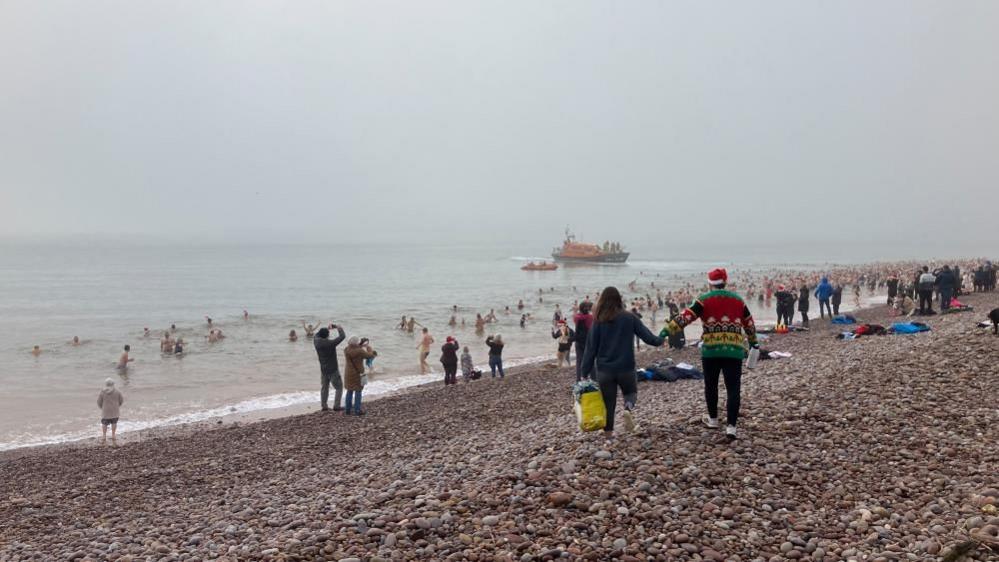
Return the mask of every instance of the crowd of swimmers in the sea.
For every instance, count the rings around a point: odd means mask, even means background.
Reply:
[[[571,365],[575,353],[577,381],[595,375],[607,400],[620,388],[624,393],[627,426],[636,391],[623,372],[601,373],[601,363],[618,368],[632,364],[634,350],[642,343],[657,345],[673,341],[694,318],[705,318],[705,300],[719,296],[719,291],[739,300],[775,307],[779,324],[792,325],[796,307],[802,327],[808,327],[811,298],[819,301],[820,319],[838,315],[845,295],[852,295],[854,306],[861,307],[863,294],[873,295],[883,291],[895,314],[934,314],[934,302],[943,313],[960,301],[955,298],[967,292],[995,291],[998,267],[988,260],[966,260],[945,264],[902,262],[835,267],[805,271],[776,269],[741,273],[729,279],[725,270],[714,270],[705,285],[644,272],[626,285],[631,294],[627,302],[614,286],[592,294],[570,288],[576,296],[564,311],[560,303],[552,302],[555,287],[537,289],[537,304],[544,306],[546,293],[552,306],[551,326],[556,366]],[[364,415],[360,398],[377,353],[366,338],[351,337],[344,348],[345,372],[341,378],[336,348],[347,337],[342,327],[332,323],[324,327],[302,321],[303,334],[313,340],[321,367],[321,409],[344,410],[346,414]],[[734,437],[738,406],[738,380],[740,366],[705,355],[706,385],[714,380],[714,390],[708,389],[709,426],[717,426],[717,412],[710,401],[717,400],[717,379],[722,372],[730,392],[729,437]],[[467,383],[483,377],[473,358],[474,347],[462,346],[454,333],[445,338],[439,359],[443,369],[445,386],[457,384],[458,370]],[[492,378],[504,378],[503,357],[505,342],[501,334],[484,335],[490,325],[501,323],[495,307],[485,313],[475,312],[474,331],[488,357],[488,365]],[[416,349],[420,374],[433,373],[429,359],[436,341],[429,328],[404,314],[396,329],[415,335],[419,327]],[[123,399],[109,378],[99,400],[104,432],[110,425],[114,442],[119,407]],[[160,350],[163,355],[183,356],[186,342],[175,335],[178,327],[173,323],[160,340]],[[518,316],[521,329],[536,319],[522,298],[514,305],[502,306],[502,317]],[[208,344],[222,341],[226,337],[211,317],[205,316]],[[446,325],[452,329],[467,326],[458,305],[452,305]],[[127,344],[115,364],[122,372],[134,361]],[[658,326],[661,316],[667,327],[657,339],[645,325]],[[613,431],[613,406],[608,403],[609,431]],[[329,407],[328,388],[335,388],[333,407]],[[78,346],[86,343],[75,335],[69,345]],[[295,329],[288,333],[288,342],[299,340]],[[36,344],[30,352],[38,358],[43,350]],[[144,327],[142,338],[151,338],[154,332]],[[243,320],[250,320],[249,311],[243,310]],[[628,345],[623,347],[619,341],[626,337]]]

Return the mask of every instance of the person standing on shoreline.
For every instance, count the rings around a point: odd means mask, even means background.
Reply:
[[[933,301],[933,293],[936,282],[936,278],[929,270],[928,266],[923,266],[921,275],[919,275],[917,284],[919,297],[919,315],[934,314],[932,305]]]
[[[833,315],[839,315],[839,309],[842,302],[842,297],[844,288],[842,284],[837,282],[834,287],[832,296],[831,300]]]
[[[794,311],[795,297],[792,292],[787,290],[783,284],[780,284],[775,295],[776,301],[777,323],[786,326],[791,326],[793,322],[793,315]]]
[[[574,337],[574,333],[567,325],[564,319],[559,319],[552,334],[553,339],[557,339],[557,359],[558,367],[562,367],[564,362],[568,365],[572,365],[569,357]],[[578,355],[577,357],[577,365],[578,363]]]
[[[668,323],[660,335],[668,335],[700,318],[704,326],[702,341],[702,362],[705,379],[705,398],[709,414],[704,423],[711,429],[718,428],[718,391],[719,375],[723,375],[727,394],[727,419],[726,436],[730,441],[737,438],[737,424],[740,407],[742,363],[745,353],[745,340],[754,348],[758,348],[755,326],[751,313],[741,297],[734,292],[725,290],[727,279],[727,271],[719,268],[710,272],[708,278],[712,290],[702,295],[676,318]],[[807,300],[807,287],[803,285],[802,292]]]
[[[372,349],[370,345],[362,345],[360,340],[356,337],[351,337],[344,352],[346,364],[344,379],[345,386],[347,390],[345,405],[345,415],[356,415],[364,415],[361,405],[362,397],[362,392],[366,382],[365,369],[365,359],[372,359],[377,356],[377,352]]]
[[[956,279],[949,265],[945,265],[940,273],[936,277],[936,283],[940,297],[940,307],[941,311],[946,311],[950,309],[950,302],[954,295],[956,284]]]
[[[492,375],[494,379],[498,370],[499,376],[503,380],[504,375],[502,360],[502,352],[504,347],[504,343],[501,335],[497,334],[494,336],[490,336],[484,341],[489,348],[488,362]]]
[[[626,310],[619,289],[610,285],[604,289],[596,303],[593,326],[590,331],[582,363],[582,375],[597,380],[607,413],[607,421],[603,431],[606,438],[613,436],[618,389],[622,391],[625,411],[622,416],[626,431],[633,432],[636,428],[633,413],[637,400],[638,389],[635,371],[635,353],[633,341],[636,337],[655,347],[663,346],[665,337],[653,335],[639,318]]]
[[[820,317],[824,319],[827,311],[831,320],[832,319],[833,313],[830,301],[834,291],[834,289],[827,277],[822,277],[820,282],[815,291],[815,296],[818,298],[820,306]]]
[[[582,359],[584,356],[589,332],[593,324],[593,316],[590,312],[592,307],[590,301],[584,301],[579,306],[579,312],[574,315],[575,329],[576,374],[576,378],[577,382],[583,380],[582,367]]]
[[[427,375],[430,371],[430,367],[427,361],[430,351],[430,347],[435,341],[433,337],[429,334],[429,329],[423,326],[421,341],[417,347],[419,351],[419,361],[421,374]]]
[[[468,346],[464,346],[462,356],[461,354],[460,360],[463,377],[466,383],[473,380],[475,368]]]
[[[339,368],[336,348],[345,338],[345,333],[342,327],[331,323],[328,328],[320,328],[313,339],[321,370],[321,390],[320,395],[322,411],[329,411],[328,402],[329,388],[331,384],[335,390],[333,412],[342,410],[341,403],[343,391],[343,385]],[[329,340],[330,330],[336,329],[338,333],[336,339]]]
[[[457,352],[460,346],[457,340],[451,336],[447,336],[445,344],[441,347],[442,353],[440,358],[443,368],[445,376],[444,380],[445,386],[457,384],[456,376],[458,365],[458,357]]]
[[[808,327],[809,323],[808,315],[809,307],[809,300],[810,298],[808,286],[803,282],[799,290],[798,305],[798,310],[802,318],[802,327]]]
[[[101,408],[102,414],[101,422],[102,428],[102,444],[106,444],[107,440],[107,428],[111,425],[111,435],[112,443],[116,445],[116,429],[120,414],[120,408],[124,400],[122,394],[115,387],[114,381],[110,378],[105,379],[105,387],[99,394],[97,402],[97,406]]]

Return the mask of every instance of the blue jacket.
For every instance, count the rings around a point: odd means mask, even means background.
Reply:
[[[611,322],[595,322],[588,335],[584,355],[582,359],[582,375],[587,376],[592,375],[595,367],[597,371],[615,374],[633,372],[635,369],[634,340],[636,336],[649,345],[662,346],[665,340],[651,333],[638,317],[627,311],[623,311]]]
[[[823,277],[815,292],[815,296],[821,301],[829,300],[832,295],[833,295],[834,289],[833,285],[829,282],[827,278]]]

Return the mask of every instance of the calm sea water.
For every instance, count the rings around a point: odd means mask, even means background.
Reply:
[[[311,340],[302,334],[302,322],[343,324],[349,335],[368,336],[380,354],[367,396],[435,379],[417,375],[416,337],[395,329],[402,315],[414,316],[441,341],[450,334],[471,347],[476,363],[485,363],[486,348],[474,331],[474,314],[495,309],[500,320],[486,331],[504,334],[507,365],[553,355],[550,321],[556,302],[566,311],[574,301],[611,283],[623,288],[637,278],[638,294],[655,293],[649,283],[674,289],[688,279],[697,279],[719,263],[658,259],[655,250],[635,252],[629,265],[564,267],[555,272],[523,272],[518,268],[531,256],[544,256],[544,246],[526,252],[507,247],[317,246],[192,246],[89,244],[10,244],[0,245],[0,385],[0,449],[77,439],[93,435],[98,429],[97,394],[107,376],[114,378],[125,396],[120,432],[202,419],[230,413],[317,402],[319,371]],[[187,344],[183,357],[160,356],[159,337],[173,323]],[[514,309],[521,298],[537,319],[521,330],[518,314],[503,315],[505,305]],[[222,343],[207,344],[206,314],[229,336]],[[131,344],[134,363],[122,374],[114,365],[124,345]],[[451,306],[457,305],[468,327],[453,329],[447,327]],[[772,264],[746,262],[741,269],[770,269]],[[287,335],[294,328],[302,339],[290,344]],[[29,351],[36,344],[44,351],[36,359]],[[768,308],[757,312],[764,319],[774,317]],[[153,330],[153,338],[142,338],[144,326]],[[68,344],[74,335],[84,342],[79,347]],[[439,372],[436,348],[430,363]],[[538,288],[544,288],[544,304],[538,303]]]

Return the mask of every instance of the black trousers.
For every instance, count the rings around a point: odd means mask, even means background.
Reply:
[[[832,301],[833,314],[835,315],[839,315],[839,312],[840,302],[833,300],[835,301]]]
[[[919,290],[919,309],[920,313],[932,311],[933,295],[933,290]]]
[[[632,410],[637,400],[637,379],[634,371],[619,373],[598,372],[596,378],[601,391],[607,414],[607,421],[604,430],[613,432],[618,388],[619,386],[623,395],[625,410]]]
[[[442,363],[445,374],[445,385],[453,384],[457,384],[456,374],[457,372],[457,363],[452,364],[448,363]]]
[[[582,372],[582,367],[581,360],[585,353],[585,343],[581,344],[578,341],[575,345],[576,361],[576,381],[578,382],[584,379]]]
[[[324,410],[328,407],[329,386],[333,386],[335,390],[334,403],[334,409],[340,410],[342,402],[343,386],[341,375],[338,371],[334,371],[326,373],[321,373],[321,406]]]
[[[828,300],[819,300],[820,310],[820,315],[824,320],[827,311],[831,319],[833,313],[830,301]]]
[[[727,425],[735,426],[738,419],[741,400],[741,386],[742,360],[734,358],[701,358],[705,377],[705,398],[710,418],[718,418],[718,393],[719,375],[723,374],[727,395]]]
[[[807,309],[805,310],[799,310],[800,313],[802,318],[802,325],[804,326],[808,326],[809,322],[808,313]]]

